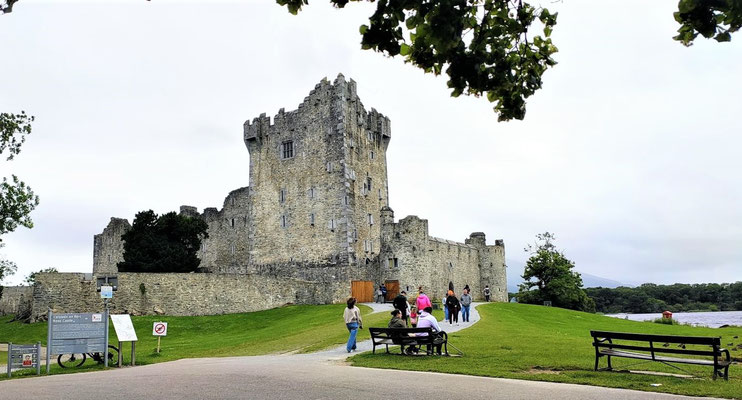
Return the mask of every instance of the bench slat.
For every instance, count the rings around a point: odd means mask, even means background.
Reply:
[[[600,354],[610,356],[639,359],[680,363],[702,365],[708,365],[713,366],[714,364],[713,360],[686,359],[684,358],[668,357],[660,356],[653,359],[650,354],[645,354],[612,350],[608,349],[600,350]],[[724,366],[729,365],[730,361],[719,360],[717,365]]]
[[[665,335],[643,334],[620,332],[596,331],[591,331],[591,336],[594,338],[607,338],[625,340],[647,341],[669,343],[697,344],[702,345],[721,345],[721,337],[684,336],[672,335]]]
[[[594,346],[601,348],[630,350],[643,351],[660,353],[683,354],[705,356],[713,357],[716,353],[712,350],[683,349],[671,348],[666,348],[660,345],[653,348],[646,346],[642,346],[618,344],[613,344],[604,342],[602,343],[593,343]]]

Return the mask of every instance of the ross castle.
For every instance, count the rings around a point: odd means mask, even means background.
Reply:
[[[266,308],[287,303],[317,303],[342,301],[351,293],[362,301],[371,301],[374,288],[384,282],[389,289],[388,299],[402,289],[413,295],[420,285],[433,297],[438,298],[453,284],[458,294],[468,284],[475,298],[482,298],[482,289],[489,284],[494,301],[507,301],[504,243],[500,239],[487,246],[484,233],[474,232],[463,243],[430,237],[427,220],[411,215],[396,222],[389,201],[386,152],[391,138],[390,120],[374,109],[366,110],[357,95],[355,81],[346,81],[341,73],[333,83],[323,79],[294,111],[279,110],[272,120],[264,114],[244,124],[244,141],[250,156],[249,186],[229,192],[221,209],[207,208],[200,214],[195,207],[181,206],[180,213],[203,219],[208,225],[208,235],[198,253],[203,274],[119,274],[119,285],[122,289],[131,275],[146,280],[150,291],[142,290],[141,296],[148,296],[147,305],[139,307],[136,290],[131,290],[131,300],[118,299],[122,310],[150,313],[155,289],[167,287],[176,292],[181,291],[176,284],[156,283],[144,275],[191,275],[190,280],[238,279],[242,276],[257,280],[233,284],[235,288],[255,284],[301,287],[257,308]],[[93,274],[97,276],[118,274],[117,263],[123,260],[122,234],[131,227],[126,219],[112,218],[107,227],[94,238]],[[59,299],[49,287],[56,285],[46,285],[42,296],[34,290],[34,299]],[[217,313],[230,311],[227,298],[224,309],[190,311],[196,313]]]

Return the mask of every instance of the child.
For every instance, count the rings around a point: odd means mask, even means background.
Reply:
[[[410,320],[411,325],[414,329],[417,325],[418,319],[417,308],[413,306],[412,308],[411,306],[410,316],[409,314]]]

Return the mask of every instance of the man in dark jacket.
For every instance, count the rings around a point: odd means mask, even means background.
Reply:
[[[403,320],[407,321],[408,316],[407,312],[408,304],[405,291],[401,291],[400,294],[395,297],[393,301],[393,305],[396,309],[401,311]]]

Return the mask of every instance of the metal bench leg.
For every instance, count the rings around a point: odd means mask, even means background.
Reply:
[[[608,370],[612,370],[611,357],[609,354],[607,357],[608,366]]]
[[[388,355],[389,351],[388,348],[388,344],[385,344],[386,348],[386,352]]]
[[[599,355],[596,354],[594,366],[594,371],[598,371],[599,361]]]

